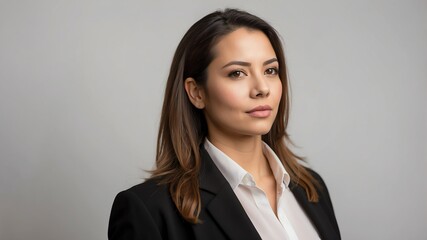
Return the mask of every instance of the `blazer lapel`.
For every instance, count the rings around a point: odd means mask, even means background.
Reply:
[[[312,222],[316,229],[321,239],[340,239],[336,233],[334,228],[331,224],[328,216],[325,212],[320,203],[313,203],[308,201],[306,193],[304,189],[297,185],[291,182],[290,184],[290,188],[298,202],[304,210],[308,217]],[[318,200],[321,201],[321,199]]]
[[[202,163],[199,180],[202,197],[202,208],[205,207],[206,211],[225,233],[230,239],[241,240],[239,239],[256,240],[261,240],[261,238],[247,215],[229,184],[213,162],[206,150],[202,145],[201,150]]]

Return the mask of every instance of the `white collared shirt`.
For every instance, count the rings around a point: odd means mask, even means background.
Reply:
[[[264,191],[257,187],[252,175],[245,170],[239,165],[211,143],[208,139],[205,139],[204,146],[215,164],[229,183],[251,221],[262,239],[271,240],[277,239],[300,240],[311,240],[320,239],[314,227],[300,206],[289,188],[290,177],[275,153],[267,144],[263,142],[263,152],[267,159],[272,170],[277,186],[277,193],[276,197],[277,203],[277,218],[270,205],[267,197]]]

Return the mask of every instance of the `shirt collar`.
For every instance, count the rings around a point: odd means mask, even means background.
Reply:
[[[229,183],[233,190],[240,184],[247,173],[244,169],[233,160],[229,157],[223,152],[216,147],[206,138],[204,144],[205,149],[209,154],[211,158],[220,171],[224,176]]]
[[[244,176],[248,176],[252,179],[251,175],[233,160],[215,146],[205,137],[204,147],[220,171],[224,176],[234,190],[239,184],[243,183],[243,180],[249,178]],[[277,183],[284,183],[287,188],[290,182],[290,177],[283,166],[283,165],[277,156],[271,148],[263,141],[263,153],[265,154]]]
[[[263,152],[269,162],[270,167],[276,180],[276,182],[282,182],[284,183],[286,187],[288,187],[290,182],[290,176],[285,169],[282,163],[278,157],[275,153],[270,147],[269,145],[264,142],[263,143]]]

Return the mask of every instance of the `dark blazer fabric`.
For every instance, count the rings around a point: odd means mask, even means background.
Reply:
[[[159,185],[155,179],[150,179],[143,183],[119,193],[114,200],[109,221],[108,238],[112,240],[187,240],[195,239],[206,240],[220,240],[224,239],[239,240],[260,240],[261,238],[244,210],[229,184],[215,165],[206,151],[202,147],[202,164],[199,178],[200,182],[200,192],[202,204],[200,216],[202,223],[198,224],[192,224],[187,222],[181,217],[172,200],[167,185]],[[309,202],[304,189],[295,184],[291,183],[290,187],[297,200],[313,224],[321,239],[328,240],[341,239],[333,208],[326,185],[318,174],[313,171],[309,170],[322,186],[319,190],[319,202],[315,203]]]

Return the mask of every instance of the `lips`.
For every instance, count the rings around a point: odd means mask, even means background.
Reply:
[[[254,108],[247,112],[250,116],[260,118],[264,118],[270,116],[272,109],[270,106],[266,105],[261,105],[263,106],[258,106]]]

